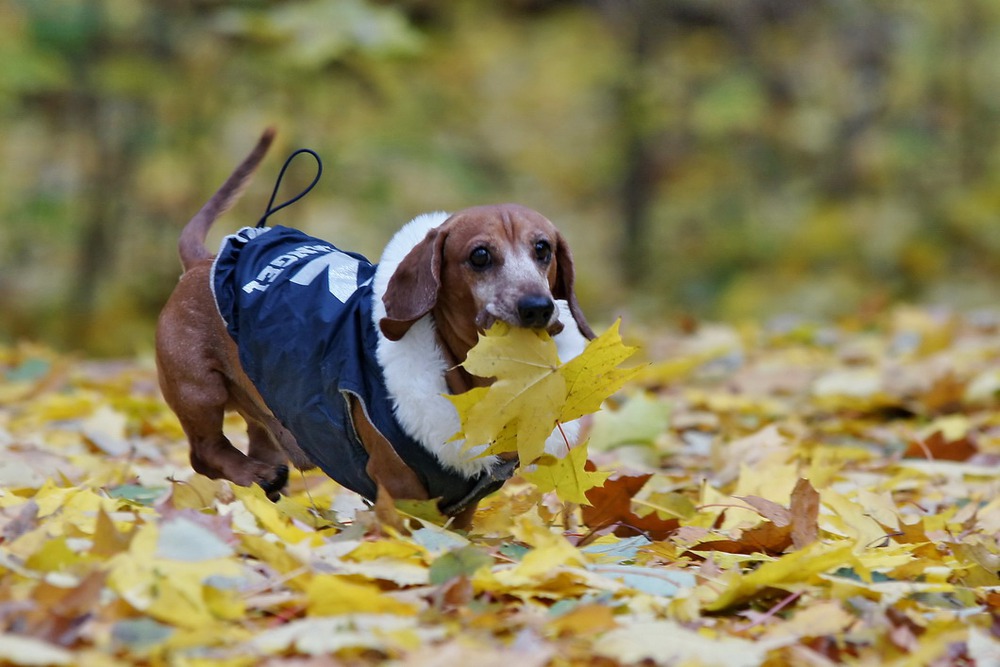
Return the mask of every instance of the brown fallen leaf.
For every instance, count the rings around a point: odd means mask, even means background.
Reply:
[[[907,458],[924,458],[930,460],[965,461],[977,453],[978,449],[970,437],[966,435],[955,440],[948,440],[943,432],[938,430],[925,439],[915,439],[910,442],[904,454]]]
[[[107,558],[127,550],[135,531],[135,526],[127,533],[123,533],[118,530],[106,512],[102,509],[98,512],[96,523],[91,554],[101,558]]]
[[[380,526],[389,528],[400,534],[408,534],[404,518],[396,508],[394,499],[388,491],[383,485],[379,484],[376,499],[374,506],[374,512]]]
[[[758,496],[734,496],[755,508],[760,515],[769,520],[779,527],[789,526],[791,519],[791,514],[789,510],[778,503]]]
[[[768,521],[743,532],[739,539],[723,540],[712,540],[700,543],[691,547],[690,551],[702,553],[716,551],[720,552],[749,555],[755,554],[780,555],[792,544],[791,533],[791,526],[780,526]]]
[[[692,546],[690,550],[696,552],[715,551],[748,555],[758,553],[770,555],[781,555],[791,546],[800,549],[816,540],[818,533],[819,496],[808,480],[799,479],[791,495],[790,507],[786,508],[778,503],[756,496],[736,497],[751,506],[768,521],[743,531],[738,539],[704,541]]]
[[[664,539],[672,533],[680,524],[676,518],[662,519],[654,512],[640,517],[631,509],[631,501],[652,475],[648,474],[613,476],[606,481],[602,487],[596,487],[585,492],[590,505],[581,507],[583,522],[594,533],[608,527],[615,526],[614,534],[623,537],[638,535],[644,535],[654,541]]]
[[[42,639],[53,644],[69,647],[75,643],[81,631],[83,622],[92,614],[100,598],[105,585],[106,573],[94,570],[75,586],[66,588],[43,582],[36,587],[33,596],[34,608],[22,616],[22,621],[26,630],[25,634]]]
[[[431,597],[436,607],[444,611],[463,608],[470,603],[474,595],[474,590],[471,581],[468,576],[460,575],[439,586]]]
[[[815,541],[818,537],[819,530],[818,523],[820,496],[807,479],[799,479],[791,494],[790,507],[792,545],[797,549],[801,549]]]

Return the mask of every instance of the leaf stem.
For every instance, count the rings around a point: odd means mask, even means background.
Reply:
[[[563,429],[562,424],[558,419],[556,422],[556,427],[562,437],[566,447],[567,455],[571,450],[572,448],[566,435]]]
[[[632,497],[630,501],[642,506],[651,508],[658,512],[663,512],[679,519],[683,519],[687,517],[670,509],[649,501]]]

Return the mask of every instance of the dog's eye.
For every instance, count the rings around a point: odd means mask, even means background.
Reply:
[[[537,260],[546,263],[551,259],[552,253],[551,247],[548,241],[542,240],[537,242],[534,247],[535,255]]]
[[[485,247],[480,246],[476,248],[470,253],[468,261],[473,268],[481,270],[489,267],[492,262],[490,251]]]

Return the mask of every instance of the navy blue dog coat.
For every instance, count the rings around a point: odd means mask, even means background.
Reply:
[[[349,396],[357,397],[374,427],[388,440],[402,460],[418,475],[432,498],[440,498],[441,510],[452,514],[498,489],[513,470],[486,471],[471,479],[442,466],[434,454],[403,431],[393,413],[392,401],[375,355],[377,335],[372,318],[372,281],[376,267],[360,254],[342,251],[323,241],[287,227],[245,228],[225,239],[213,266],[212,287],[219,311],[238,349],[241,365],[275,416],[293,435],[310,460],[338,483],[374,501],[377,485],[366,473],[368,454],[359,439],[350,415]]]

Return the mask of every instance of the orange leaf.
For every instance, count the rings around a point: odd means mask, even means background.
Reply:
[[[977,453],[978,449],[967,435],[956,440],[948,440],[942,431],[936,431],[926,439],[911,441],[904,455],[910,458],[923,458],[931,460],[966,461]]]
[[[609,478],[602,487],[596,487],[587,491],[586,496],[591,505],[581,507],[584,523],[594,532],[610,526],[617,526],[614,533],[619,536],[629,536],[643,534],[653,540],[664,539],[679,526],[679,521],[674,518],[665,520],[658,517],[656,512],[640,517],[631,510],[631,500],[652,475],[643,474],[633,476],[625,475]]]

